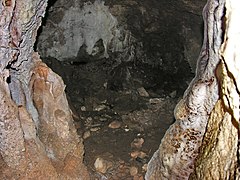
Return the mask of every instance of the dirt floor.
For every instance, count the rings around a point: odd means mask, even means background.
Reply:
[[[118,179],[130,180],[131,179],[138,180],[143,179],[146,171],[147,164],[154,152],[158,149],[161,139],[168,128],[174,121],[173,110],[188,83],[172,82],[173,77],[166,74],[159,74],[159,69],[151,67],[142,64],[138,65],[125,63],[117,66],[113,68],[112,64],[105,60],[100,60],[93,63],[65,62],[60,62],[53,59],[49,59],[45,62],[63,78],[66,85],[66,92],[74,115],[75,123],[79,136],[83,137],[85,150],[84,162],[87,166],[93,180]]]

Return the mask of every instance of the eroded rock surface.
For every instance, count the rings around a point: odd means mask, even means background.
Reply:
[[[194,164],[195,160],[198,155],[199,147],[201,146],[203,137],[205,133],[205,129],[208,122],[209,115],[218,99],[218,83],[215,74],[215,70],[220,60],[219,50],[221,45],[221,37],[222,33],[221,28],[222,23],[221,21],[224,11],[224,2],[208,1],[203,11],[203,17],[205,22],[204,27],[204,39],[202,49],[198,61],[196,75],[186,91],[183,98],[175,108],[174,114],[177,121],[169,128],[164,137],[157,152],[156,151],[148,166],[148,170],[146,176],[147,179],[188,179],[189,175],[194,169]],[[214,11],[219,14],[210,13]],[[217,27],[218,31],[214,31]]]
[[[205,23],[205,38],[198,62],[197,73],[195,78],[190,85],[183,98],[175,108],[175,117],[177,120],[170,128],[165,135],[158,150],[148,165],[146,179],[229,179],[239,179],[239,153],[238,141],[239,123],[239,98],[238,85],[237,81],[239,72],[235,63],[238,59],[239,41],[235,39],[239,36],[239,26],[236,20],[239,15],[237,8],[239,4],[237,1],[221,1],[209,0],[204,8],[203,15]]]
[[[47,1],[43,0],[27,1],[18,0],[14,1],[5,1],[0,4],[0,55],[1,59],[0,78],[0,110],[1,114],[0,119],[0,179],[89,179],[88,174],[82,162],[83,152],[83,146],[73,126],[73,121],[70,109],[68,105],[64,91],[65,86],[61,78],[50,70],[40,59],[37,53],[33,52],[33,47],[39,27],[47,5]]]

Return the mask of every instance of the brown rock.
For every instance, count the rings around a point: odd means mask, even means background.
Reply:
[[[112,167],[112,162],[106,160],[100,157],[98,157],[95,162],[94,165],[95,169],[99,172],[104,174],[104,172],[105,174],[107,170],[111,167]]]
[[[137,175],[138,173],[138,168],[134,166],[130,167],[130,175],[133,176]]]
[[[120,128],[122,123],[116,120],[112,122],[111,122],[108,127],[114,129]]]
[[[91,136],[91,132],[90,131],[86,131],[85,133],[84,131],[83,138],[84,139],[86,139],[90,137]]]
[[[140,149],[141,148],[143,143],[144,143],[144,139],[142,138],[135,138],[131,144],[131,147],[134,148]]]

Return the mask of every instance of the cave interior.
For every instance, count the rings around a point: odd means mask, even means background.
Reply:
[[[84,147],[85,151],[84,162],[92,176],[96,178],[130,179],[134,177],[140,179],[146,173],[146,165],[158,147],[166,131],[174,121],[173,111],[176,104],[182,96],[195,74],[196,64],[202,43],[203,33],[202,11],[205,1],[175,0],[166,1],[162,0],[123,0],[117,1],[107,0],[103,1],[49,0],[46,14],[41,27],[38,32],[38,36],[35,45],[35,50],[39,52],[41,58],[51,69],[62,77],[66,86],[65,90],[73,115],[75,125],[78,135],[84,139]],[[97,169],[99,161],[107,166]]]

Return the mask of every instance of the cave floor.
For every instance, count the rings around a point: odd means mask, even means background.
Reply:
[[[97,179],[101,180],[108,179],[136,179],[134,180],[143,179],[146,171],[147,164],[153,154],[158,148],[161,140],[169,126],[174,122],[173,110],[177,102],[182,91],[176,90],[176,84],[170,84],[162,78],[160,82],[156,84],[156,77],[157,69],[150,69],[146,66],[135,66],[127,64],[115,66],[115,69],[109,70],[108,65],[105,60],[93,63],[60,62],[56,60],[50,59],[46,62],[52,69],[62,77],[66,85],[66,93],[68,97],[79,136],[83,138],[85,151],[84,162],[88,169],[92,179]]]

